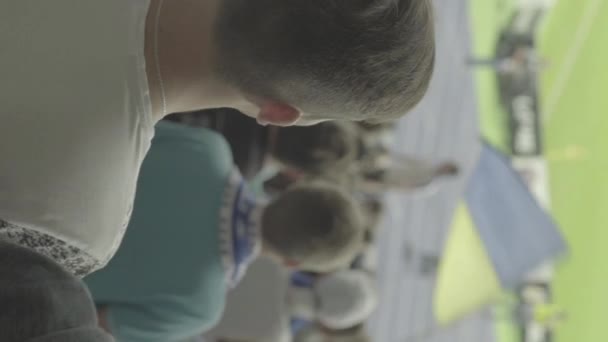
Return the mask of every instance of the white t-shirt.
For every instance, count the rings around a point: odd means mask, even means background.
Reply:
[[[130,216],[139,169],[150,144],[155,121],[152,117],[144,55],[145,23],[150,0],[0,0],[0,238],[28,246],[52,257],[77,274],[84,275],[105,265],[119,245]]]

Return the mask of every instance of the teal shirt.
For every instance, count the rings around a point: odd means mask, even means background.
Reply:
[[[225,189],[233,167],[232,156],[228,145],[222,137],[212,131],[188,127],[168,122],[160,122],[156,128],[156,135],[142,167],[132,217],[122,244],[115,256],[106,267],[85,279],[97,304],[107,306],[109,325],[118,342],[170,342],[199,334],[217,323],[223,310],[226,290],[226,271],[223,266],[218,228]]]

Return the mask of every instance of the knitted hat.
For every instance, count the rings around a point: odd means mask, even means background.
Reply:
[[[52,260],[21,246],[0,241],[0,341],[7,342],[109,342],[115,341],[97,326],[97,317],[95,307],[88,291],[83,283]]]

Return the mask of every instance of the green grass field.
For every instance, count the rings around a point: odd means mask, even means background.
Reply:
[[[470,0],[471,6],[471,14],[472,22],[471,27],[474,33],[474,41],[472,55],[480,57],[488,57],[493,56],[497,37],[502,27],[507,24],[513,7],[512,0]],[[479,110],[484,114],[480,116],[480,126],[485,138],[499,149],[503,149],[507,146],[508,132],[504,119],[506,115],[499,106],[499,99],[494,72],[488,69],[480,69],[475,74],[475,79],[478,90]]]
[[[550,66],[543,74],[541,82],[541,104],[545,117],[545,132],[547,155],[549,162],[553,213],[561,226],[571,248],[571,253],[559,266],[554,284],[556,300],[568,313],[568,321],[557,329],[557,342],[608,342],[608,327],[604,322],[608,307],[608,267],[604,266],[608,256],[608,155],[608,90],[608,44],[608,0],[558,0],[556,6],[549,14],[540,33],[541,52],[550,62]],[[504,1],[490,0],[472,0],[472,14],[475,39],[475,53],[482,55],[491,53],[498,32],[505,16]],[[498,105],[494,77],[490,72],[481,71],[476,73],[480,102],[482,132],[491,142],[503,147],[506,140],[506,131]],[[503,341],[516,341],[514,333],[507,325],[501,325],[498,330]]]

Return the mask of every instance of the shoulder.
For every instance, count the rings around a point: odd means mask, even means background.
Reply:
[[[225,289],[220,281],[213,281],[213,277],[207,277],[195,286],[197,290],[187,295],[170,292],[148,296],[129,302],[108,304],[106,315],[109,330],[121,341],[177,341],[190,336],[198,335],[214,326],[219,322],[225,303]]]
[[[138,196],[135,205],[135,215],[144,208],[149,208],[151,204],[167,209],[172,208],[182,212],[186,209],[192,208],[199,212],[195,216],[203,215],[203,210],[208,217],[210,211],[216,211],[221,202],[226,183],[230,176],[233,167],[232,158],[230,151],[222,137],[214,132],[198,128],[194,128],[170,122],[163,121],[156,125],[156,134],[153,140],[150,150],[143,163],[138,182]]]

